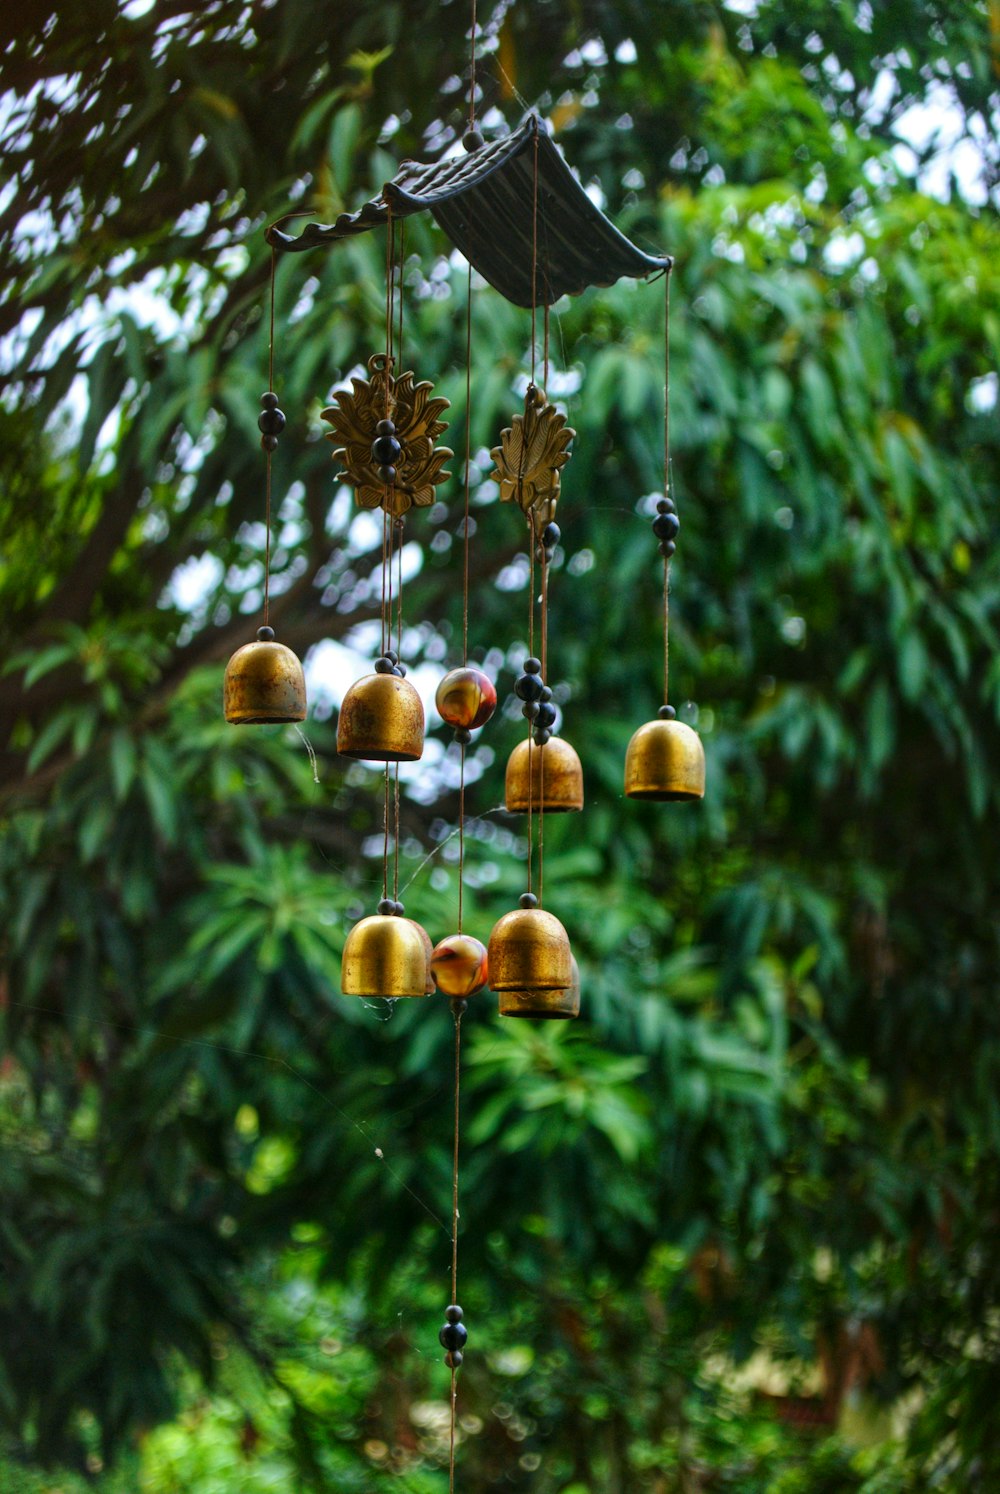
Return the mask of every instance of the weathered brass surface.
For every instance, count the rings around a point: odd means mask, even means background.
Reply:
[[[226,721],[235,724],[289,723],[305,720],[307,707],[305,683],[302,666],[296,655],[287,647],[274,641],[254,641],[238,649],[229,660],[224,676],[224,712]]]
[[[394,379],[384,354],[376,354],[368,360],[370,380],[352,379],[353,392],[341,391],[335,395],[335,404],[320,413],[333,427],[326,437],[335,443],[334,458],[343,465],[345,478],[356,490],[357,501],[364,510],[381,507],[396,517],[415,507],[430,506],[435,500],[435,487],[452,475],[443,466],[454,454],[450,448],[435,446],[436,438],[448,428],[438,417],[451,403],[442,397],[430,398],[433,386],[428,380],[415,384],[412,370]],[[389,487],[383,482],[371,451],[378,423],[388,417],[395,424],[395,437],[402,449],[395,463],[396,481]]]
[[[351,686],[341,706],[338,722],[337,745],[339,754],[356,759],[382,762],[413,761],[422,757],[424,736],[424,710],[419,694],[408,680],[392,674],[373,674],[364,677]]]
[[[514,748],[508,760],[505,779],[505,806],[509,813],[526,812],[529,808],[538,813],[543,806],[546,813],[576,811],[582,810],[584,802],[583,778],[581,762],[574,748],[562,738],[554,737],[540,747],[529,739],[523,740]]]
[[[690,727],[676,720],[657,719],[641,726],[632,737],[627,750],[625,769],[625,792],[628,797],[655,800],[685,800],[702,799],[705,791],[705,759],[701,739]]]
[[[500,445],[490,452],[495,463],[502,501],[515,501],[532,524],[535,537],[540,540],[545,527],[555,519],[560,489],[560,470],[572,455],[568,449],[576,432],[566,424],[566,417],[547,401],[543,391],[530,386],[525,398],[524,414],[513,417],[512,425],[502,431]]]
[[[566,931],[558,919],[541,908],[515,910],[503,916],[493,928],[488,947],[489,986],[492,990],[528,992],[565,989],[572,984],[572,953]]]
[[[576,1018],[580,1012],[580,981],[578,965],[575,956],[572,960],[573,979],[570,986],[562,990],[541,990],[503,991],[499,993],[499,1011],[502,1016],[546,1020],[562,1020]]]
[[[419,923],[411,919],[404,920],[411,925],[420,935],[424,948],[426,965],[425,970],[425,994],[429,995],[434,994],[436,987],[431,967],[431,963],[434,947],[428,933]]]
[[[393,915],[373,915],[362,920],[350,930],[343,949],[341,990],[345,996],[399,998],[428,996],[428,964],[427,945],[430,939],[421,928],[411,920]]]

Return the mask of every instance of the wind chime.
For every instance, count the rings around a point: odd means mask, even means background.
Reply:
[[[276,641],[268,619],[271,534],[271,459],[284,424],[274,385],[274,269],[276,252],[301,253],[380,227],[386,230],[385,345],[368,359],[366,379],[356,378],[323,413],[339,470],[362,509],[382,513],[380,652],[371,672],[351,685],[340,710],[336,742],[340,755],[383,767],[382,896],[375,911],[351,928],[343,950],[341,990],[346,997],[421,998],[438,991],[448,998],[454,1023],[454,1100],[451,1298],[439,1336],[451,1374],[450,1489],[454,1489],[457,1380],[468,1337],[458,1296],[461,1032],[469,998],[490,985],[503,1016],[541,1020],[572,1020],[580,1011],[580,975],[564,925],[544,905],[544,828],[546,815],[584,809],[581,759],[556,729],[558,716],[549,684],[549,605],[553,557],[561,536],[556,510],[575,432],[548,398],[550,308],[560,297],[620,279],[662,277],[665,285],[664,486],[652,527],[663,562],[664,701],[657,718],[636,730],[625,757],[625,795],[636,799],[691,800],[704,794],[704,755],[698,734],[677,720],[669,695],[669,569],[681,526],[671,491],[669,445],[669,290],[672,259],[646,255],[620,233],[589,199],[535,114],[502,139],[486,143],[475,124],[476,19],[473,7],[469,121],[462,154],[430,165],[406,162],[375,199],[330,225],[309,224],[297,238],[272,225],[266,234],[272,251],[268,389],[258,423],[266,459],[264,617],[256,639],[236,652],[226,669],[225,719],[236,724],[301,721],[307,708],[299,659]],[[435,502],[454,452],[439,444],[449,404],[403,365],[405,218],[428,209],[467,262],[462,660],[437,687],[436,705],[460,752],[457,929],[435,943],[399,901],[399,764],[422,757],[425,725],[422,699],[407,678],[403,655],[403,542],[408,517]],[[497,709],[496,689],[487,674],[469,663],[471,423],[474,268],[505,299],[530,311],[530,367],[524,404],[491,452],[502,501],[515,505],[526,528],[529,574],[527,631],[529,652],[514,688],[527,731],[506,763],[505,808],[527,816],[526,888],[516,907],[498,919],[486,944],[464,931],[466,748]],[[542,384],[536,384],[537,308],[543,308]]]

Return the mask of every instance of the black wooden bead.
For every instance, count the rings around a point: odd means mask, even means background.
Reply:
[[[448,1305],[445,1311],[445,1317],[448,1323],[458,1323],[462,1321],[464,1315],[463,1310],[458,1304]]]
[[[274,630],[268,626],[262,626],[257,631],[257,640],[261,642],[269,642],[274,640],[275,636]]]
[[[519,904],[522,909],[532,909],[538,907],[538,900],[537,896],[530,892],[524,892],[519,899]]]
[[[450,1351],[445,1356],[445,1362],[448,1367],[454,1369],[459,1368],[463,1361],[463,1354],[459,1351]]]
[[[260,404],[266,410],[272,410],[277,408],[279,403],[278,396],[272,391],[268,391],[260,396]]]
[[[383,465],[378,467],[378,475],[380,480],[386,485],[392,486],[395,483],[397,475],[396,468],[390,465]]]
[[[380,437],[385,436],[394,436],[396,429],[393,421],[389,419],[381,419],[376,426],[376,435]]]
[[[268,453],[272,453],[277,449],[278,443],[278,437],[269,433],[261,436],[261,446],[264,451]]]
[[[407,674],[406,666],[401,663],[399,663],[394,666],[393,673],[400,678],[404,678]]]
[[[462,136],[462,144],[465,150],[470,153],[483,147],[485,141],[483,136],[477,128],[471,128]]]
[[[285,429],[286,419],[282,411],[277,408],[265,408],[258,417],[258,428],[263,434],[277,436]]]
[[[665,720],[671,720],[675,719],[676,713],[674,707],[666,704],[659,708],[658,714],[660,719]]]
[[[659,514],[676,513],[676,505],[670,497],[658,499],[656,507]]]
[[[536,701],[541,698],[544,687],[539,677],[535,674],[526,673],[519,676],[515,683],[515,694],[524,701]]]
[[[539,699],[544,703],[552,700],[552,692],[551,688],[544,684]]]
[[[542,702],[539,706],[538,713],[535,719],[537,728],[541,729],[551,727],[555,722],[557,713],[555,707],[548,702]]]
[[[393,465],[400,455],[402,450],[400,443],[392,436],[376,436],[372,444],[372,457],[377,465]]]
[[[470,730],[461,727],[454,730],[454,741],[458,744],[464,746],[469,744],[472,739],[472,734]]]
[[[467,999],[454,997],[450,999],[450,1006],[453,1016],[458,1017],[462,1016],[466,1012],[468,1005]]]
[[[536,657],[530,657],[524,661],[524,672],[530,675],[538,675],[541,671],[541,663]]]
[[[676,514],[668,513],[659,514],[653,522],[652,529],[658,539],[665,540],[675,539],[680,530],[680,522]]]
[[[395,914],[396,908],[394,900],[386,898],[378,902],[377,911],[380,916],[391,916]]]
[[[453,1352],[463,1350],[468,1340],[468,1332],[462,1323],[447,1323],[439,1330],[439,1341],[444,1348]]]
[[[560,528],[555,522],[551,522],[545,527],[542,537],[542,543],[545,549],[551,551],[559,541],[561,534]]]
[[[395,667],[391,659],[387,657],[381,657],[375,660],[374,668],[376,673],[381,674],[390,674],[394,672]]]
[[[546,728],[537,728],[534,732],[533,738],[536,745],[542,747],[551,739],[552,734],[550,730]]]
[[[522,716],[527,720],[533,722],[538,714],[539,706],[538,702],[526,702],[522,709]]]
[[[393,905],[395,915],[401,917],[405,915],[405,906],[402,901],[396,900]]]
[[[392,649],[386,649],[384,656],[394,665],[399,664],[399,653]]]
[[[659,547],[661,555],[668,559],[672,557],[676,550],[676,543],[672,540],[666,540],[661,542]]]

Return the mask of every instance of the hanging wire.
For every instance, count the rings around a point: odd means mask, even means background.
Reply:
[[[670,409],[670,285],[671,272],[669,266],[664,273],[665,297],[664,379],[664,499],[671,498],[670,481],[671,476],[669,415]],[[668,705],[669,669],[669,589],[670,557],[665,554],[663,570],[664,669],[664,705]]]
[[[531,383],[535,383],[536,362],[536,323],[538,244],[538,193],[539,159],[538,122],[536,117],[533,124],[533,198],[532,221],[532,296],[531,319]]]
[[[272,467],[273,451],[265,446],[265,527],[266,533],[263,618],[265,627],[269,625],[269,605],[271,549]],[[274,376],[275,306],[276,290],[276,250],[272,244],[270,272],[270,302],[268,344],[268,391],[273,392]]]

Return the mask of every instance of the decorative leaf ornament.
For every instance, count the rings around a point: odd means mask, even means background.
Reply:
[[[395,379],[391,374],[392,361],[378,353],[368,360],[369,380],[352,378],[353,392],[342,391],[335,395],[335,404],[320,412],[333,428],[326,437],[337,444],[332,457],[343,465],[345,479],[355,488],[358,504],[365,509],[381,508],[398,517],[413,507],[429,506],[435,501],[435,487],[450,476],[443,466],[454,454],[450,448],[435,446],[436,438],[448,428],[438,417],[451,403],[443,397],[430,398],[434,386],[426,380],[415,384],[412,370]],[[395,479],[387,484],[380,475],[380,465],[372,447],[381,421],[391,421],[401,450],[394,460]]]
[[[500,445],[490,452],[496,465],[501,501],[516,501],[532,525],[536,538],[540,540],[547,525],[554,521],[560,490],[560,470],[570,459],[569,447],[577,432],[566,424],[566,417],[547,402],[545,392],[530,383],[525,396],[525,414],[514,416],[511,427],[502,430]]]

